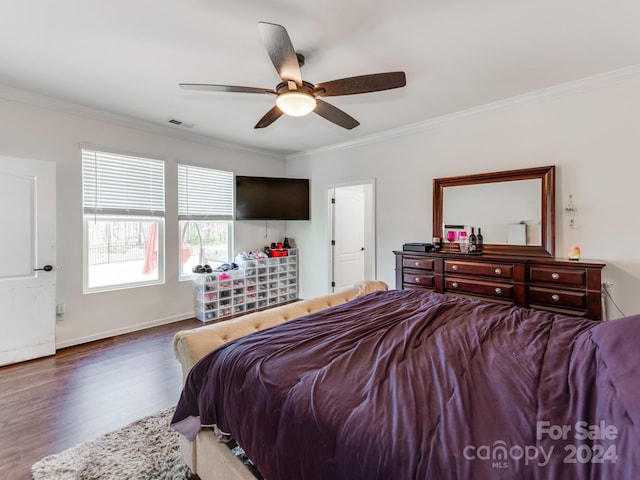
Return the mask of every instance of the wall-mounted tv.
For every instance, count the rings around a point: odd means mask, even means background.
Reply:
[[[309,202],[309,180],[297,178],[258,177],[244,176],[236,176],[235,201],[235,220],[309,220],[310,216]]]

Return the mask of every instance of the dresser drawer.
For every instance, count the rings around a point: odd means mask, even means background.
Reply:
[[[418,269],[425,270],[434,271],[434,258],[410,257],[404,256],[402,262],[404,268]]]
[[[446,292],[456,292],[468,294],[473,294],[487,296],[504,299],[513,299],[513,285],[509,284],[497,283],[470,280],[466,278],[449,277],[445,281],[444,287]]]
[[[566,307],[580,309],[586,308],[586,292],[575,291],[567,291],[563,290],[537,287],[529,287],[529,303],[540,303],[562,307]]]
[[[585,268],[578,268],[572,269],[547,267],[531,266],[529,269],[529,281],[532,283],[541,283],[554,284],[577,288],[585,288],[587,274]]]
[[[445,272],[451,274],[465,274],[501,278],[512,278],[513,274],[513,265],[505,263],[505,264],[478,262],[465,261],[445,260],[444,265]]]
[[[431,274],[425,274],[424,272],[418,271],[413,272],[409,271],[404,271],[403,276],[403,284],[410,284],[433,288],[434,284],[434,276]]]

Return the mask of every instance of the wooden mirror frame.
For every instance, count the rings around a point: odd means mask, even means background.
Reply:
[[[444,189],[448,187],[522,180],[541,179],[541,235],[542,245],[532,245],[484,244],[483,253],[488,254],[519,256],[554,257],[555,253],[555,166],[547,166],[534,168],[443,178],[433,179],[433,236],[443,238],[443,210],[442,206]]]

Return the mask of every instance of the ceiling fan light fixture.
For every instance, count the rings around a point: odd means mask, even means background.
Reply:
[[[297,117],[307,115],[315,109],[317,104],[315,97],[312,95],[307,93],[296,91],[290,91],[279,94],[276,100],[276,104],[285,114]]]
[[[324,101],[324,97],[348,95],[382,91],[406,86],[406,77],[404,72],[400,71],[370,74],[338,79],[315,84],[303,80],[300,68],[304,65],[304,55],[296,52],[285,28],[281,25],[259,21],[258,25],[263,44],[282,82],[274,89],[227,85],[186,83],[179,83],[181,88],[189,90],[199,90],[276,95],[276,104],[267,111],[253,128],[259,129],[267,127],[285,114],[298,117],[312,112],[337,125],[349,130],[358,126],[359,122],[342,110]]]

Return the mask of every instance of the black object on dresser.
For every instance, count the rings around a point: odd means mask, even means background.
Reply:
[[[396,289],[407,289],[411,288],[426,289],[441,293],[478,298],[523,307],[528,307],[598,320],[602,320],[601,287],[601,273],[605,263],[585,261],[572,261],[559,259],[490,255],[474,256],[452,253],[394,251],[396,258]]]

